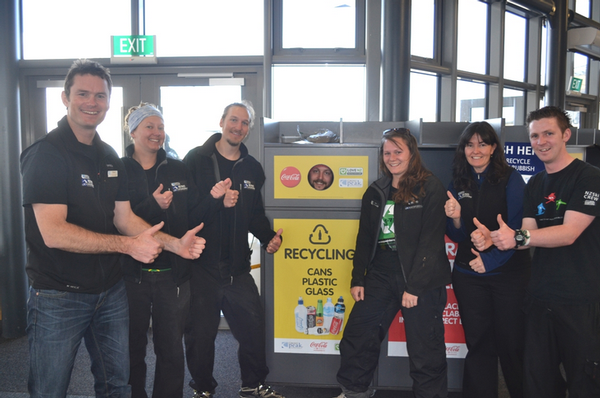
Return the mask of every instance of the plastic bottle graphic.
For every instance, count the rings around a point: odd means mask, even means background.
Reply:
[[[331,334],[336,335],[342,330],[344,318],[345,308],[343,297],[341,295],[334,309],[334,315],[331,326],[330,331]]]
[[[325,328],[329,331],[331,327],[332,320],[334,315],[334,306],[332,302],[330,297],[328,297],[326,303],[325,303],[323,308],[324,322],[324,328]]]
[[[297,306],[295,309],[295,327],[298,332],[304,333],[307,326],[307,308],[303,305],[303,301],[302,297],[299,297]]]
[[[323,303],[322,299],[318,299],[318,301],[316,313],[316,326],[319,327],[323,327],[324,323],[323,307]]]

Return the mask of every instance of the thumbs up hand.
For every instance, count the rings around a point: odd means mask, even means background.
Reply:
[[[281,239],[281,235],[283,231],[284,230],[280,228],[275,235],[268,244],[266,249],[267,253],[272,254],[278,251],[282,241]]]
[[[461,207],[459,203],[454,197],[450,191],[447,191],[447,195],[449,199],[446,202],[444,207],[445,211],[447,217],[454,219],[452,220],[459,219],[460,219],[461,215]]]
[[[161,222],[147,229],[138,235],[133,237],[129,241],[130,243],[124,252],[139,261],[148,264],[153,262],[162,251],[164,246],[161,242],[154,238],[154,236],[163,226],[165,222]]]
[[[491,234],[488,228],[484,225],[474,216],[473,221],[476,228],[471,234],[471,240],[476,249],[481,252],[489,248],[493,243],[491,238]]]
[[[483,261],[479,252],[473,249],[471,249],[472,253],[476,255],[475,259],[471,260],[469,263],[470,266],[475,272],[480,273],[485,273],[486,271]]]
[[[499,226],[498,230],[491,232],[491,237],[493,244],[501,250],[509,250],[515,248],[516,244],[514,237],[516,232],[510,228],[503,220],[501,215],[499,213],[497,217]]]
[[[160,207],[160,208],[164,210],[168,208],[170,205],[172,201],[173,197],[173,192],[169,190],[165,191],[164,193],[162,192],[163,188],[163,184],[161,183],[158,187],[153,193],[153,196],[156,201]]]

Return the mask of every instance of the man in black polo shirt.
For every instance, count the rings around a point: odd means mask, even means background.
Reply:
[[[198,258],[204,247],[204,239],[195,236],[202,226],[192,229],[179,240],[159,231],[163,223],[151,226],[131,212],[123,164],[113,149],[102,141],[95,130],[108,112],[112,83],[109,72],[98,63],[86,60],[75,61],[67,75],[62,100],[67,109],[67,116],[60,121],[57,128],[25,150],[21,156],[26,233],[29,252],[27,271],[30,281],[27,330],[30,350],[29,394],[33,397],[65,397],[76,353],[83,337],[90,355],[97,396],[129,397],[128,309],[126,292],[121,276],[119,257],[121,253],[150,264],[164,248],[187,259]]]
[[[570,117],[558,107],[548,106],[530,113],[527,120],[531,145],[535,153],[545,165],[545,169],[530,179],[525,190],[522,229],[512,230],[498,217],[500,228],[489,235],[494,245],[501,250],[535,248],[532,260],[532,271],[525,304],[526,328],[524,361],[525,377],[525,396],[551,398],[568,397],[600,397],[600,241],[600,170],[570,155],[566,145],[572,135]],[[483,238],[474,243],[479,251],[482,247]],[[562,376],[560,368],[561,363],[567,380]]]

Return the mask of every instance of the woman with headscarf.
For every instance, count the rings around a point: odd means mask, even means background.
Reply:
[[[128,256],[123,256],[122,265],[127,291],[130,310],[130,382],[133,398],[146,398],[146,364],[145,360],[148,331],[152,319],[152,332],[156,362],[153,393],[153,398],[179,398],[183,397],[184,371],[184,354],[182,340],[184,326],[189,306],[191,269],[193,262],[164,251],[150,264],[143,264]],[[165,133],[163,116],[155,106],[145,103],[130,108],[125,120],[125,128],[129,133],[133,143],[126,148],[126,156],[122,158],[127,172],[130,201],[134,213],[153,225],[164,221],[163,230],[176,237],[182,236],[190,227],[200,224],[217,201],[214,197],[208,197],[204,203],[199,203],[199,194],[184,162],[168,158],[164,149]],[[220,182],[213,190],[216,197],[225,191],[218,191],[225,186]]]

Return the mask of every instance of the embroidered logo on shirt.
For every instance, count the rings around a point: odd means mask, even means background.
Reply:
[[[463,191],[459,191],[461,192],[458,192],[458,200],[462,200],[463,198],[467,198],[472,199],[472,197],[471,193]]]
[[[82,185],[83,187],[87,187],[94,188],[94,186],[93,182],[87,174],[83,174],[81,175]]]
[[[255,187],[252,181],[244,180],[243,183],[243,189],[255,190]]]
[[[420,202],[419,200],[415,200],[408,202],[406,206],[405,205],[405,210],[418,209],[423,208],[423,206]]]
[[[171,185],[171,191],[173,192],[184,191],[188,190],[188,187],[186,185],[179,182],[172,182]]]
[[[584,196],[584,205],[589,206],[595,206],[598,201],[600,198],[600,194],[595,192],[589,191],[585,191]]]
[[[108,170],[107,175],[110,178],[118,177],[118,170]]]

